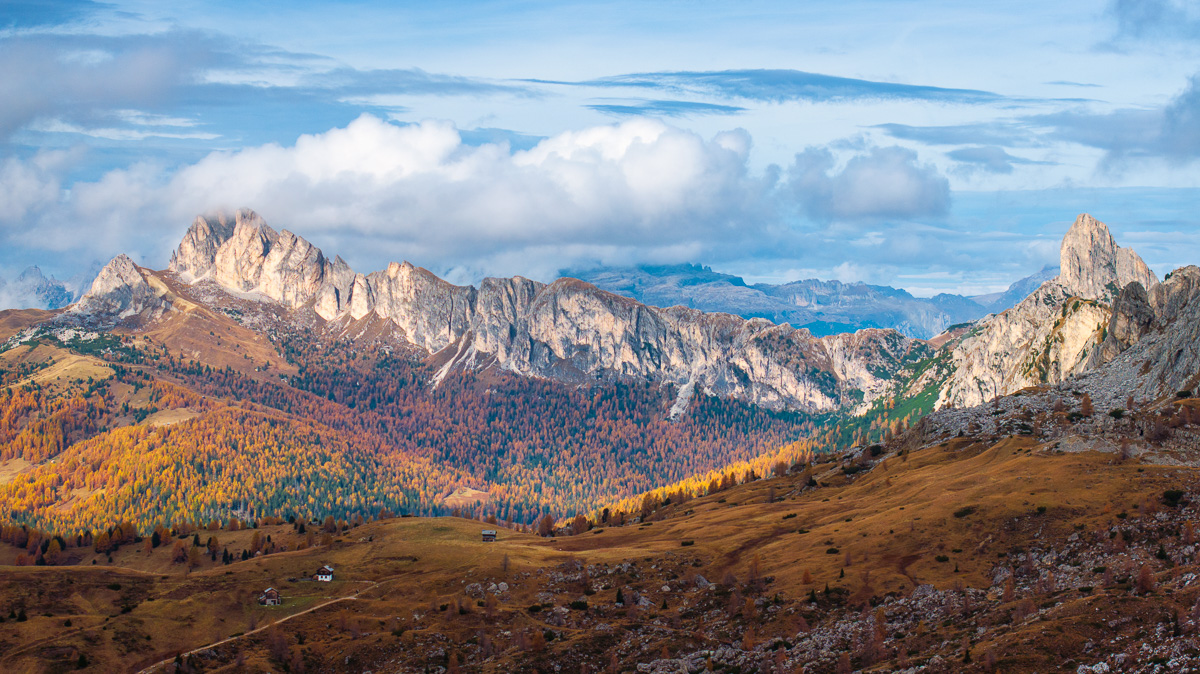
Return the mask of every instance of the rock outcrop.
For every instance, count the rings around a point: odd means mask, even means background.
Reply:
[[[238,293],[263,296],[294,309],[315,300],[314,310],[325,319],[332,319],[349,305],[354,276],[348,265],[339,258],[327,260],[321,251],[304,239],[286,230],[275,232],[258,214],[243,208],[229,218],[224,214],[197,217],[172,256],[168,269],[188,282],[209,278],[228,290]]]
[[[457,368],[497,367],[521,374],[577,382],[611,379],[629,379],[675,384],[688,396],[696,389],[769,407],[827,411],[871,401],[889,390],[894,373],[928,350],[922,344],[891,330],[868,330],[816,339],[810,332],[767,321],[677,307],[661,309],[616,295],[579,280],[565,278],[548,285],[519,277],[485,279],[477,287],[453,285],[410,263],[392,263],[386,270],[358,275],[339,258],[329,261],[314,245],[287,231],[275,232],[254,212],[242,209],[230,217],[219,215],[196,218],[172,258],[169,269],[190,284],[207,279],[238,295],[271,300],[295,310],[311,309],[333,327],[347,330],[360,321],[384,319],[399,328],[407,341],[429,352],[442,377]]]
[[[82,318],[100,324],[112,325],[123,320],[138,317],[149,319],[158,317],[169,307],[164,297],[165,289],[156,288],[129,257],[123,254],[117,256],[102,269],[88,290],[76,304],[71,307],[68,317],[74,320]]]
[[[1138,297],[1137,289],[1124,291],[1131,284],[1153,292],[1158,280],[1134,251],[1118,247],[1106,226],[1089,215],[1081,213],[1064,238],[1060,251],[1060,275],[1044,284],[1013,308],[982,320],[951,350],[952,374],[940,391],[938,407],[970,406],[1038,384],[1057,383],[1089,371],[1105,362],[1105,350],[1119,352],[1117,345],[1101,346],[1108,339],[1128,341],[1145,317],[1133,309]],[[1118,335],[1112,337],[1113,313],[1109,303],[1119,294],[1127,297],[1128,312],[1115,325]]]
[[[1147,290],[1157,283],[1157,278],[1136,253],[1129,249],[1118,247],[1106,225],[1087,214],[1081,214],[1066,234],[1061,246],[1059,283],[1071,294],[1079,297],[1109,301],[1130,283],[1138,282]]]
[[[1129,396],[1139,402],[1173,395],[1179,391],[1200,388],[1200,268],[1189,266],[1174,271],[1147,293],[1138,292],[1135,285],[1127,286],[1113,306],[1113,315],[1104,344],[1105,359],[1100,367],[1072,384],[1090,392],[1098,407],[1124,407]]]

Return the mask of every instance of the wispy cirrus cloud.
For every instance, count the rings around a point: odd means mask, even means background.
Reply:
[[[1057,143],[1068,143],[1102,150],[1105,154],[1100,165],[1107,170],[1121,170],[1130,160],[1160,160],[1177,165],[1200,160],[1200,73],[1191,77],[1183,89],[1166,104],[1158,107],[1124,108],[1101,112],[1084,107],[1037,115],[1030,115],[980,123],[942,126],[914,126],[891,123],[872,127],[894,138],[930,145],[968,145],[973,147],[956,150],[947,154],[953,159],[1004,170],[1003,164],[1027,163],[1001,157],[996,152],[1005,147],[1045,147]]]
[[[674,71],[625,74],[577,82],[541,80],[527,80],[538,83],[611,88],[639,88],[774,103],[793,101],[826,102],[860,100],[917,100],[947,103],[982,104],[1005,100],[1005,96],[982,90],[947,88],[858,79],[787,69],[752,69],[715,71]]]
[[[113,9],[114,5],[90,0],[6,0],[0,16],[0,29],[26,29],[67,24],[85,19],[100,11]]]
[[[430,73],[419,68],[362,70],[348,67],[341,67],[311,74],[301,78],[298,88],[318,90],[344,96],[369,96],[399,93],[415,95],[460,96],[506,94],[530,97],[541,96],[540,92],[528,86],[469,77]]]
[[[955,145],[984,144],[1005,146],[1009,147],[1030,145],[1034,142],[1035,134],[1023,124],[1016,120],[934,126],[917,126],[894,123],[879,124],[872,127],[896,139],[913,141],[928,145]]]
[[[1105,164],[1113,169],[1129,159],[1158,158],[1176,164],[1189,163],[1200,159],[1200,74],[1192,76],[1183,90],[1162,107],[1146,109],[1121,109],[1105,113],[1097,113],[1086,111],[1068,111],[1029,118],[1029,122],[1046,128],[1051,138],[1100,149],[1106,151]]]
[[[358,69],[333,65],[329,59],[314,54],[290,52],[259,43],[232,40],[224,34],[193,30],[171,30],[154,34],[106,35],[38,32],[24,33],[0,41],[0,130],[0,143],[19,131],[35,134],[66,134],[116,141],[136,141],[149,137],[209,141],[230,135],[233,142],[288,141],[318,124],[325,128],[350,121],[366,110],[380,113],[404,108],[398,104],[372,100],[389,96],[499,96],[534,97],[540,94],[527,85],[430,72],[420,69]],[[185,133],[149,128],[171,126],[163,120],[185,120],[196,129]]]
[[[1000,174],[1011,174],[1014,170],[1014,165],[1053,165],[1057,162],[1033,160],[1008,154],[1003,148],[996,146],[976,146],[957,149],[946,153],[949,158],[966,165],[969,170]]]
[[[609,115],[621,117],[626,116],[652,116],[676,118],[700,115],[725,115],[736,114],[746,111],[743,107],[694,101],[672,100],[640,100],[635,102],[619,103],[594,103],[585,105],[586,108]]]

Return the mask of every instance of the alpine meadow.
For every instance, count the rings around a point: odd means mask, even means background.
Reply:
[[[694,674],[901,672],[1159,673],[1200,671],[1200,73],[1200,9],[1187,0],[1096,0],[989,7],[927,1],[816,3],[451,2],[447,3],[17,2],[0,5],[0,478],[0,671],[13,672],[239,673],[244,672]]]

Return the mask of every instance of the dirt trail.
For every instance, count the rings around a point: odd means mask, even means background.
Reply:
[[[377,588],[381,585],[402,577],[407,574],[401,574],[373,582],[368,586],[356,591],[351,595],[336,598],[279,619],[263,626],[239,635],[229,637],[179,654],[178,657],[185,657],[205,650],[223,645],[266,630],[271,627],[336,603],[358,599],[360,594]],[[169,665],[175,661],[176,656],[172,656],[139,670],[136,674],[148,674],[165,665]]]

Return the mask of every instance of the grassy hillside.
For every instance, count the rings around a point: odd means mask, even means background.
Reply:
[[[70,547],[76,567],[4,568],[0,615],[23,607],[27,621],[6,620],[0,662],[10,671],[66,671],[85,657],[94,671],[137,671],[155,662],[243,633],[229,642],[183,657],[199,671],[423,671],[429,665],[471,671],[635,671],[639,662],[670,672],[689,662],[718,671],[838,671],[843,666],[880,672],[922,662],[935,671],[1066,671],[1128,652],[1123,671],[1150,671],[1157,661],[1193,662],[1199,651],[1171,634],[1192,634],[1198,591],[1192,584],[1195,470],[1127,461],[1100,452],[1069,453],[1021,438],[964,438],[900,454],[899,445],[868,461],[853,456],[816,465],[810,476],[795,474],[757,481],[656,509],[644,521],[543,538],[502,529],[496,544],[479,541],[480,523],[456,518],[408,518],[371,522],[339,533],[329,544],[224,564],[204,558],[193,571],[170,561],[171,543],[147,553],[136,544],[122,547],[112,559]],[[305,539],[292,525],[214,534],[233,552],[249,545],[252,535],[291,547]],[[253,598],[268,585],[282,590],[287,602],[280,608],[259,608]],[[337,568],[337,580],[329,585],[298,580],[325,562]],[[853,464],[865,468],[848,476],[842,467]]]

